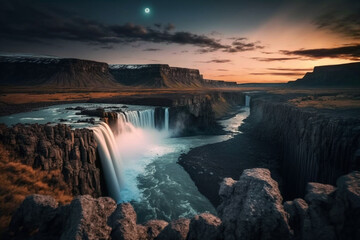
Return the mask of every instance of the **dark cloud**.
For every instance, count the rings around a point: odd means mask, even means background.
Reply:
[[[297,57],[281,57],[267,58],[257,57],[253,57],[255,58],[251,58],[258,61],[266,62],[281,61],[295,60],[299,60],[299,58]]]
[[[255,73],[250,73],[250,75],[268,75],[285,76],[299,76],[304,75],[304,73],[294,72],[257,72]]]
[[[171,31],[175,29],[175,25],[170,23],[168,24],[164,27],[165,31]]]
[[[251,51],[262,47],[257,42],[251,43],[245,42],[245,38],[236,39],[231,45],[223,44],[219,40],[206,36],[184,31],[173,32],[175,26],[172,24],[163,25],[157,24],[153,27],[147,27],[131,23],[121,25],[117,24],[106,24],[83,18],[67,12],[54,9],[47,9],[17,1],[10,2],[0,2],[0,37],[3,41],[19,41],[26,42],[53,43],[59,40],[64,40],[82,42],[89,44],[98,45],[109,48],[115,44],[133,44],[137,42],[165,43],[170,44],[191,45],[201,48],[198,52],[203,53],[219,51],[234,53],[233,52]]]
[[[145,48],[147,49],[143,49],[143,51],[155,52],[156,51],[160,51],[163,49],[153,48]]]
[[[248,39],[246,38],[240,37],[242,38],[235,38],[235,39],[232,43],[231,47],[228,48],[223,51],[226,52],[232,53],[237,52],[250,51],[258,49],[262,49],[265,47],[260,45],[260,42],[244,42]]]
[[[320,29],[326,29],[343,35],[355,39],[360,39],[360,8],[356,8],[351,12],[346,13],[336,10],[326,13],[318,17],[314,21],[315,25]]]
[[[217,71],[228,71],[230,70],[224,69],[217,69]]]
[[[214,59],[212,60],[207,61],[204,63],[229,63],[232,61],[228,59]]]
[[[307,49],[301,49],[293,51],[284,50],[280,51],[282,53],[286,55],[295,55],[312,59],[331,58],[335,58],[351,60],[360,60],[360,44],[355,44],[357,45],[350,45],[339,47],[333,48],[329,48]]]

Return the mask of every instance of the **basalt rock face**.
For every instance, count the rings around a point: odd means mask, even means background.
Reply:
[[[172,67],[168,65],[164,64],[150,64],[148,65],[110,65],[110,71],[116,80],[123,85],[130,86],[138,86],[156,88],[172,88],[195,87],[200,87],[204,85],[204,82],[202,76],[197,69],[192,69]]]
[[[108,64],[86,60],[74,59],[67,59],[44,57],[32,57],[0,56],[0,85],[21,86],[49,86],[59,88],[66,88],[111,87],[118,85],[114,80],[111,74],[109,73]]]
[[[253,98],[251,102],[251,112],[249,120],[255,123],[255,127],[253,133],[272,142],[277,144],[282,151],[282,172],[286,196],[288,198],[303,196],[307,182],[318,182],[331,184],[335,184],[336,179],[342,175],[352,171],[360,169],[360,119],[352,117],[346,117],[309,109],[299,108],[284,102],[279,102],[258,98]]]
[[[183,135],[196,133],[200,132],[205,133],[217,133],[221,131],[221,129],[216,120],[223,116],[233,108],[240,105],[244,105],[245,101],[245,96],[243,93],[235,92],[217,92],[213,93],[196,95],[191,97],[190,96],[174,99],[172,106],[169,110],[170,120],[169,119],[170,128],[179,130]]]
[[[313,72],[306,73],[303,78],[293,82],[289,82],[290,86],[296,86],[319,87],[351,87],[360,86],[360,62],[356,62],[358,63],[353,63],[337,65],[321,66],[314,68]]]
[[[9,128],[4,125],[0,125],[0,141],[5,147],[22,159],[22,163],[43,170],[60,170],[62,174],[63,179],[68,186],[70,191],[74,195],[85,194],[89,194],[95,197],[100,197],[103,193],[99,168],[100,164],[96,149],[97,145],[92,131],[87,129],[81,129],[71,130],[69,126],[60,124],[55,126],[34,124],[32,125],[25,125],[19,124]]]
[[[225,179],[221,185],[219,193],[224,200],[218,209],[219,218],[206,212],[195,216],[191,219],[179,219],[168,223],[161,220],[151,220],[143,225],[136,223],[137,217],[133,207],[128,203],[117,205],[112,199],[104,197],[96,199],[89,196],[80,196],[76,198],[68,205],[60,206],[52,197],[39,195],[28,196],[14,214],[8,231],[5,235],[5,239],[125,239],[129,240],[178,239],[215,239],[262,239],[307,239],[360,239],[360,172],[353,172],[338,179],[337,187],[316,183],[309,183],[305,200],[299,198],[282,204],[282,198],[276,182],[271,178],[269,170],[258,168],[245,170],[238,181],[231,179]]]

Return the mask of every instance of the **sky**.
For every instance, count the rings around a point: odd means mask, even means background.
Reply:
[[[173,66],[199,69],[205,79],[212,79],[239,82],[286,82],[300,78],[307,72],[312,71],[314,66],[346,63],[360,61],[360,1],[340,0],[313,1],[305,0],[292,1],[274,0],[215,0],[184,0],[180,1],[170,0],[150,0],[144,1],[124,0],[0,0],[0,54],[25,54],[87,59],[115,64],[167,64]],[[149,13],[144,12],[146,8],[150,9]]]

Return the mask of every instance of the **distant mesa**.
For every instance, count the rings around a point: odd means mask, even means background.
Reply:
[[[39,86],[59,88],[110,88],[127,86],[132,87],[155,88],[189,88],[212,87],[236,87],[238,83],[213,80],[204,80],[198,69],[193,69],[174,67],[164,64],[124,65],[118,64],[110,64],[92,61],[68,58],[59,58],[46,56],[12,55],[5,56],[0,56],[0,85],[5,86]]]
[[[309,72],[305,74],[303,78],[297,80],[292,82],[289,82],[290,86],[298,87],[360,87],[360,62],[355,62],[357,63],[353,63],[337,65],[319,66],[314,68],[313,72]]]
[[[93,61],[74,59],[48,57],[40,56],[0,56],[0,85],[17,86],[47,86],[61,88],[77,88],[100,87],[112,87],[118,85],[118,84],[110,73],[107,64]]]

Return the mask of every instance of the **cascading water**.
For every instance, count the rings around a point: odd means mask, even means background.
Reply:
[[[166,108],[165,111],[165,131],[168,131],[169,129],[169,108]]]
[[[250,107],[250,101],[251,97],[247,95],[245,97],[245,107]]]
[[[120,199],[121,194],[120,193],[121,186],[122,182],[121,165],[122,161],[119,149],[114,136],[113,132],[107,124],[102,122],[95,127],[90,128],[94,131],[96,141],[97,141],[98,145],[98,150],[101,160],[102,167],[104,172],[105,180],[107,184],[109,193],[110,196],[117,200]]]
[[[8,124],[25,123],[41,123],[45,124],[49,122],[58,123],[66,123],[75,128],[92,128],[98,145],[98,152],[100,156],[103,172],[107,185],[109,195],[119,202],[131,202],[137,213],[139,223],[143,223],[151,219],[161,219],[169,221],[183,217],[191,217],[201,212],[208,211],[215,214],[215,210],[207,198],[201,195],[189,175],[177,162],[180,155],[187,152],[192,148],[223,141],[230,139],[234,135],[230,134],[217,136],[168,137],[172,130],[169,121],[170,109],[162,108],[160,113],[158,108],[128,105],[126,109],[123,104],[110,104],[79,103],[53,106],[36,111],[16,114],[1,118],[0,121]],[[82,115],[78,107],[89,109],[123,109],[118,114],[117,122],[111,124],[111,128],[97,117]],[[234,117],[219,122],[228,132],[238,133],[238,127],[249,114],[249,107],[239,108],[239,113]],[[83,120],[95,118],[96,126],[92,125]],[[199,174],[211,174],[211,172],[199,172]]]
[[[162,138],[167,136],[169,125],[168,109],[165,109],[165,119],[163,128],[166,133],[159,132],[155,127],[155,109],[147,109],[139,111],[128,111],[118,113],[116,123],[112,125],[112,129],[105,123],[101,123],[95,127],[91,127],[94,131],[103,168],[106,181],[110,195],[118,202],[128,201],[139,198],[139,194],[134,177],[141,171],[139,164],[139,159],[143,156],[142,153],[145,152],[147,147]]]

